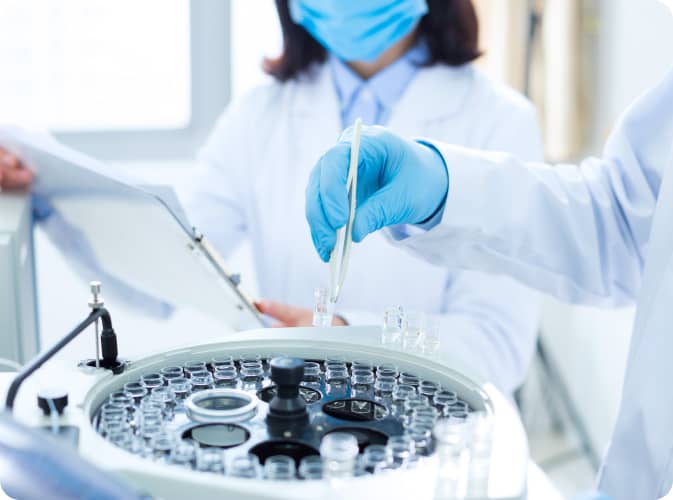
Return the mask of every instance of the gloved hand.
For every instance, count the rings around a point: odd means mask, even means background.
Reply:
[[[443,207],[447,195],[449,182],[447,170],[441,155],[430,146],[404,139],[382,127],[375,126],[362,128],[359,158],[357,206],[353,229],[353,240],[360,243],[368,234],[387,226],[405,223],[414,224],[424,222]],[[306,214],[315,248],[323,261],[327,261],[336,242],[336,230],[346,225],[349,213],[348,198],[346,185],[350,158],[350,150],[353,131],[350,127],[344,133],[337,144],[318,161],[311,174],[306,191]]]

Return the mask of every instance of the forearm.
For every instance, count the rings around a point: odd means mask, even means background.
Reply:
[[[640,285],[642,260],[637,242],[614,194],[613,165],[595,159],[580,166],[554,167],[526,164],[506,155],[482,153],[444,145],[438,145],[450,171],[450,188],[442,219],[432,230],[398,241],[402,245],[436,264],[459,268],[507,274],[528,285],[569,302],[602,305],[624,304],[632,301]],[[651,193],[642,197],[647,211],[653,211],[655,198]]]
[[[442,155],[449,174],[449,190],[441,222],[430,231],[405,239],[402,244],[435,263],[469,269],[505,273],[529,285],[568,302],[607,306],[632,303],[639,290],[645,253],[662,178],[673,156],[673,113],[668,112],[673,94],[673,71],[662,82],[638,100],[622,117],[607,143],[602,159],[590,159],[579,165],[562,165],[554,167],[525,163],[507,155],[482,153],[433,142]]]

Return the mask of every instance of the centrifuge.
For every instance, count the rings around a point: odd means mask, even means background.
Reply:
[[[0,436],[0,460],[30,442],[32,448],[17,463],[58,465],[58,453],[40,454],[40,447],[52,451],[63,445],[75,450],[85,466],[69,468],[69,478],[79,470],[102,471],[105,478],[118,478],[137,491],[153,498],[244,499],[359,498],[439,498],[522,499],[526,497],[527,441],[518,414],[505,396],[444,350],[442,358],[437,355],[436,336],[417,346],[423,335],[403,322],[403,311],[387,311],[379,326],[264,329],[254,306],[240,288],[240,277],[229,273],[209,242],[191,227],[177,205],[168,198],[111,177],[101,165],[57,145],[39,146],[19,134],[12,137],[16,148],[38,171],[36,191],[47,217],[69,235],[68,247],[87,250],[70,254],[89,276],[102,276],[119,302],[127,299],[143,311],[166,312],[190,304],[217,320],[223,331],[221,338],[139,357],[125,355],[140,332],[117,330],[94,282],[88,316],[70,332],[24,367],[9,387],[5,409],[22,425],[16,436],[34,436],[29,440]],[[84,332],[96,331],[96,342],[90,359],[72,362],[52,358],[58,351]],[[0,426],[10,425],[4,414]]]
[[[56,364],[49,369],[61,390],[57,396],[46,395],[28,378],[15,399],[14,415],[20,422],[49,431],[56,424],[63,439],[70,441],[84,459],[129,481],[137,489],[158,498],[323,498],[336,494],[356,498],[436,498],[442,490],[445,498],[525,499],[528,457],[526,439],[518,415],[507,399],[490,384],[471,379],[436,361],[381,345],[381,328],[334,327],[255,330],[237,333],[220,342],[194,345],[123,362],[123,371],[93,366],[91,362]]]

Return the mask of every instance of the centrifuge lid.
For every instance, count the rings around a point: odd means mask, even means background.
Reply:
[[[36,175],[32,189],[36,216],[49,236],[83,278],[101,280],[105,285],[105,293],[125,298],[155,315],[168,316],[174,308],[187,305],[198,309],[236,329],[245,329],[261,326],[261,321],[254,307],[237,285],[237,279],[226,271],[220,258],[206,240],[192,228],[171,190],[160,192],[155,188],[141,187],[141,183],[85,155],[64,146],[48,135],[31,133],[14,127],[1,127],[0,132],[0,145],[18,155]]]

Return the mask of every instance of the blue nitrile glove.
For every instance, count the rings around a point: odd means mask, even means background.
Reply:
[[[353,241],[360,242],[369,234],[384,227],[399,224],[415,224],[422,223],[435,214],[443,207],[448,191],[448,173],[441,155],[431,146],[402,138],[382,127],[374,126],[362,128],[359,159],[357,205],[353,231]],[[351,140],[353,131],[350,127],[342,135],[337,145],[331,149],[318,161],[311,174],[306,191],[306,214],[315,248],[323,261],[327,261],[336,242],[336,230],[346,224],[349,211],[347,190],[346,186],[350,157]]]
[[[611,500],[611,497],[603,493],[596,491],[586,492],[582,494],[576,496],[571,500]]]

